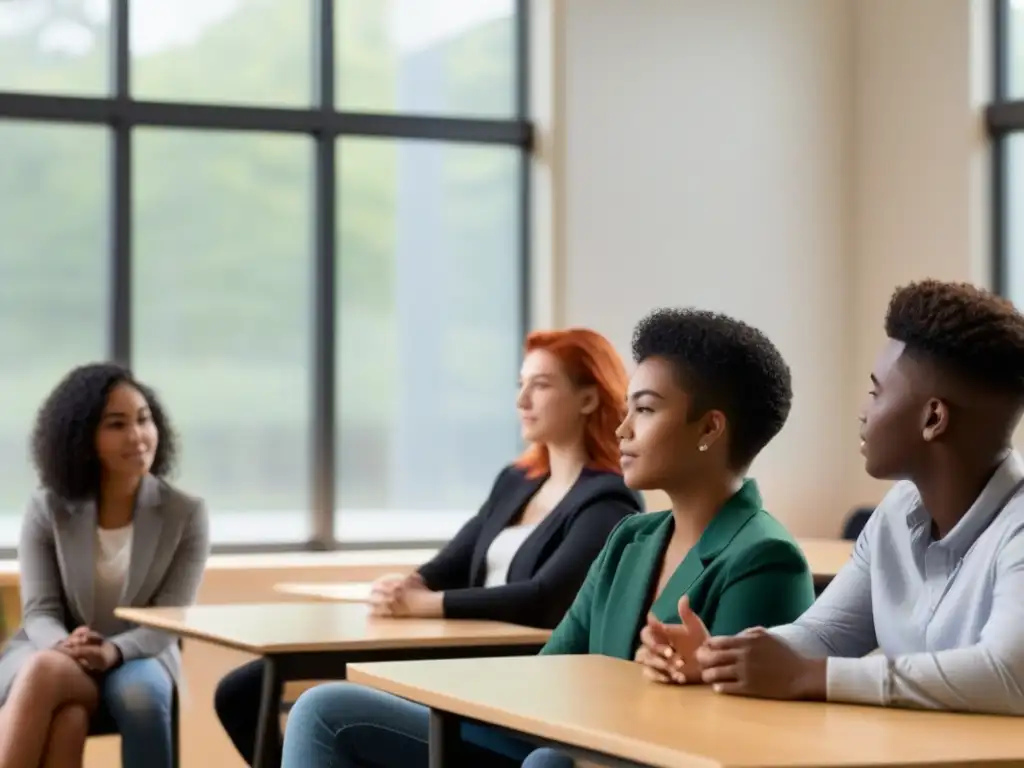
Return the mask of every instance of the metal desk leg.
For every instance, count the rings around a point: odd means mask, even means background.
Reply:
[[[263,676],[259,716],[255,747],[254,768],[279,768],[278,746],[280,737],[280,713],[283,685],[277,661],[273,656],[265,656],[263,660]]]
[[[429,768],[459,768],[462,764],[460,752],[461,739],[460,735],[459,720],[456,716],[442,711],[431,709],[429,715]]]

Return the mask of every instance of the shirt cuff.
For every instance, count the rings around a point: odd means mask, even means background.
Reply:
[[[827,661],[827,701],[885,706],[888,700],[889,661],[884,655],[872,655],[861,658],[852,658],[830,657]]]

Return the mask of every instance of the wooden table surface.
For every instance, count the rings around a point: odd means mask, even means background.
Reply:
[[[115,614],[123,620],[259,655],[316,651],[348,651],[465,646],[502,646],[544,643],[551,632],[497,622],[435,619],[391,619],[370,617],[368,606],[350,603],[292,602],[264,604],[201,605],[184,608],[117,608]]]
[[[320,601],[339,602],[365,603],[370,600],[371,582],[284,582],[273,585],[276,592],[303,597]]]
[[[831,579],[848,562],[852,555],[854,542],[850,541],[834,539],[797,539],[798,543],[804,553],[813,575],[817,579]]]
[[[593,655],[353,664],[349,668],[349,680],[381,689],[439,710],[658,768],[697,767],[790,768],[810,766],[976,766],[1024,762],[1024,722],[1019,718],[931,713],[833,704],[767,701],[717,695],[705,686],[666,686],[645,682],[634,663]]]

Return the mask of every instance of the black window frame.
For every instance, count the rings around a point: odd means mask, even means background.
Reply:
[[[305,0],[312,3],[313,107],[281,108],[132,99],[129,29],[130,0],[111,0],[110,94],[99,98],[0,91],[0,120],[36,121],[107,126],[111,131],[109,225],[110,244],[108,357],[129,366],[132,362],[132,134],[135,127],[243,131],[308,135],[315,141],[312,224],[314,228],[312,398],[309,430],[311,442],[310,493],[310,539],[298,548],[316,551],[347,549],[426,547],[439,542],[338,542],[335,532],[336,428],[336,267],[340,252],[336,241],[337,199],[336,139],[343,136],[381,137],[509,146],[519,150],[519,258],[520,280],[519,314],[523,336],[530,327],[531,171],[534,131],[530,118],[529,0],[514,0],[515,114],[507,120],[338,110],[335,105],[335,25],[333,0]],[[215,544],[216,552],[258,552],[296,550],[293,544],[245,545]],[[519,358],[521,350],[509,350]]]
[[[1008,160],[1008,139],[1015,134],[1024,134],[1024,98],[1011,99],[1009,92],[1009,69],[1011,45],[1010,28],[1011,0],[991,0],[992,36],[992,100],[985,112],[985,124],[990,140],[991,210],[991,277],[993,290],[1005,296],[1009,291],[1008,280],[1010,255],[1007,234],[1009,197]]]

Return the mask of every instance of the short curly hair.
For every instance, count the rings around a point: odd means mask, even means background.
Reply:
[[[147,401],[159,436],[158,446],[150,472],[157,476],[166,476],[172,471],[177,453],[177,440],[165,411],[156,395],[150,388],[138,381],[128,369],[113,363],[94,363],[75,368],[66,375],[44,401],[37,415],[31,439],[31,453],[41,484],[65,500],[78,501],[95,498],[99,490],[101,467],[96,445],[96,435],[110,392],[119,384],[127,384],[140,391]]]
[[[885,322],[886,333],[892,339],[903,343],[910,354],[924,357],[954,374],[992,390],[1024,398],[1024,318],[1011,302],[991,292],[967,283],[924,280],[898,288],[891,298]]]
[[[649,358],[665,358],[673,367],[678,379],[691,398],[690,420],[695,420],[711,410],[720,410],[729,421],[729,462],[735,470],[747,467],[767,444],[781,431],[790,413],[793,395],[790,369],[777,348],[762,332],[736,319],[711,311],[688,309],[656,309],[636,326],[632,341],[633,358],[638,364]]]

